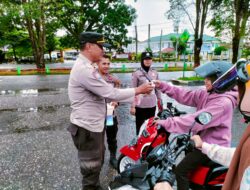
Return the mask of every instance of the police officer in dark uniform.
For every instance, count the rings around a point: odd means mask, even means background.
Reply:
[[[82,190],[98,190],[102,189],[99,182],[99,176],[104,160],[104,132],[105,134],[104,124],[106,116],[106,99],[109,99],[113,101],[117,101],[132,102],[135,96],[139,94],[149,93],[153,90],[153,86],[150,83],[136,88],[120,89],[115,88],[107,83],[100,75],[97,69],[93,65],[100,60],[103,55],[103,47],[110,47],[110,45],[105,42],[103,35],[95,32],[84,32],[80,34],[80,53],[72,68],[70,75],[68,86],[68,92],[72,110],[70,117],[71,123],[67,130],[71,133],[74,144],[78,151],[78,156],[82,177]]]

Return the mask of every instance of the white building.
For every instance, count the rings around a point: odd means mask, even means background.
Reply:
[[[150,47],[153,52],[159,52],[161,46],[161,49],[170,48],[174,48],[171,39],[171,37],[178,37],[182,34],[170,33],[171,34],[164,35],[162,36],[161,45],[160,47],[160,36],[151,37],[149,40],[150,41],[146,40],[141,42],[138,42],[138,52],[143,52],[148,47],[148,43],[151,43],[150,44]],[[203,43],[201,51],[201,55],[206,55],[212,53],[213,53],[214,49],[222,42],[217,38],[203,34]],[[194,35],[190,35],[190,37],[188,41],[188,51],[189,49],[192,53],[193,52],[194,44]],[[125,49],[125,52],[136,52],[136,45],[134,41],[133,43],[128,45]]]

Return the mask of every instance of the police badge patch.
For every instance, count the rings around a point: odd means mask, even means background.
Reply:
[[[101,80],[102,78],[97,69],[95,69],[92,73],[93,77],[97,79],[97,80]]]

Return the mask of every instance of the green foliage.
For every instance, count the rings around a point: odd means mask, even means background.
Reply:
[[[60,41],[59,43],[59,38],[56,37],[54,33],[50,33],[50,34],[46,36],[46,50],[49,52],[51,52],[57,49],[59,49]]]
[[[186,81],[203,81],[204,79],[204,78],[196,76],[192,76],[194,77],[182,77],[178,78],[178,79]]]
[[[180,35],[181,36],[177,38],[176,36],[172,36],[170,39],[172,42],[174,47],[176,47],[176,43],[177,45],[177,50],[179,55],[187,54],[186,47],[187,49],[187,43],[189,39],[190,35],[188,31],[187,30],[183,30],[185,31]]]
[[[222,51],[227,51],[227,48],[223,46],[219,46],[214,49],[214,54],[217,55],[221,55]]]
[[[243,56],[247,58],[249,55],[250,57],[250,47],[246,48],[244,48],[242,54]]]
[[[129,41],[126,36],[127,32],[127,26],[132,24],[132,23],[135,18],[135,9],[131,7],[124,4],[124,0],[82,0],[77,1],[69,0],[49,0],[49,18],[56,18],[61,27],[67,30],[67,35],[76,40],[73,41],[74,47],[78,47],[78,38],[80,33],[84,31],[94,31],[102,33],[105,35],[109,42],[115,42],[118,44],[127,45]],[[119,50],[120,46],[115,45],[114,48]]]
[[[148,46],[145,50],[145,52],[153,52],[151,48],[149,47]]]

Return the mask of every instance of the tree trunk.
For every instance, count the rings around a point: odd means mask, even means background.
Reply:
[[[200,64],[200,54],[202,43],[202,39],[200,38],[196,40],[195,39],[194,50],[194,67],[198,67]]]
[[[233,55],[232,62],[235,63],[236,63],[239,58],[240,58],[241,54],[240,52],[242,47],[240,47],[240,45],[243,40],[245,36],[246,24],[248,19],[250,15],[250,1],[248,0],[244,1],[240,0],[236,0],[234,1],[235,15],[235,24],[233,40]]]
[[[34,58],[38,71],[38,72],[43,73],[45,73],[45,64],[44,57],[45,37],[45,24],[44,11],[44,7],[43,2],[40,2],[39,7],[40,13],[41,13],[40,17],[36,18],[31,18],[33,17],[27,16],[25,18],[26,24],[31,42]],[[32,12],[31,6],[29,10],[29,12],[32,16],[31,12]],[[30,3],[26,1],[28,0],[23,0],[23,3]]]
[[[237,34],[235,34],[233,38],[232,47],[233,45],[232,50],[233,48],[233,53],[232,62],[233,64],[237,62],[239,49],[240,37],[239,33]]]
[[[18,60],[16,54],[16,50],[15,46],[12,46],[13,50],[14,58],[17,64]]]

